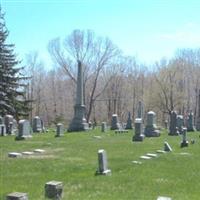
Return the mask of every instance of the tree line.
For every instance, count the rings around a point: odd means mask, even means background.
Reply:
[[[63,40],[56,38],[49,41],[48,50],[54,63],[54,69],[48,70],[39,57],[38,53],[31,53],[25,58],[26,62],[26,67],[19,67],[20,63],[16,58],[14,51],[14,45],[6,44],[6,40],[8,33],[5,24],[4,17],[1,10],[0,33],[0,95],[1,99],[0,104],[0,115],[12,114],[18,119],[23,117],[31,119],[36,115],[41,116],[45,122],[49,125],[59,122],[69,123],[73,115],[73,110],[76,88],[77,64],[78,60],[82,63],[84,76],[84,102],[86,106],[86,118],[88,122],[91,121],[97,123],[104,121],[110,122],[112,114],[117,113],[122,121],[126,121],[129,110],[134,120],[136,116],[139,101],[143,102],[145,112],[152,110],[156,112],[158,121],[162,123],[167,119],[173,110],[177,110],[178,113],[184,115],[191,111],[197,116],[199,90],[200,60],[200,49],[178,49],[171,59],[163,59],[149,66],[140,62],[137,58],[130,56],[125,56],[121,50],[108,38],[96,36],[94,32],[90,30],[75,30]]]

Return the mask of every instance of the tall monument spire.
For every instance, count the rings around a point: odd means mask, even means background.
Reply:
[[[83,94],[83,74],[82,65],[81,61],[78,61],[78,66],[77,83],[76,98],[76,102],[74,108],[74,116],[72,120],[68,129],[68,132],[83,131],[87,130],[88,128],[88,124],[86,123],[85,114],[85,108]]]

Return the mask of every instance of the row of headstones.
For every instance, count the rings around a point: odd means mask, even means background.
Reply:
[[[43,122],[41,118],[37,116],[34,117],[33,122],[33,131],[31,128],[30,123],[29,121],[24,119],[20,120],[19,120],[18,124],[17,122],[12,115],[7,115],[3,118],[4,117],[0,117],[0,135],[2,136],[16,134],[16,138],[18,139],[27,137],[31,137],[32,132],[43,132],[44,130],[44,126]]]

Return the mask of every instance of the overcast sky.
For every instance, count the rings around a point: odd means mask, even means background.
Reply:
[[[99,36],[107,36],[127,55],[137,56],[142,62],[151,63],[164,57],[168,58],[172,56],[177,48],[195,48],[200,47],[200,0],[0,0],[5,15],[6,25],[10,33],[8,40],[16,45],[16,52],[22,60],[28,52],[34,51],[38,51],[45,63],[50,65],[47,47],[48,41],[54,38],[59,37],[63,38],[71,33],[75,29],[91,29]]]

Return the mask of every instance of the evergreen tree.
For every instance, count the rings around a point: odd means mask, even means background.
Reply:
[[[27,78],[22,75],[21,72],[23,68],[17,66],[21,63],[16,58],[16,56],[14,52],[14,45],[12,44],[6,44],[6,40],[8,36],[9,33],[6,27],[4,17],[4,13],[2,13],[2,9],[0,7],[0,115],[3,116],[6,114],[10,114],[12,115],[17,119],[19,119],[21,115],[22,116],[27,116],[28,114],[29,109],[28,104],[29,106],[29,101],[26,100],[25,87],[26,85],[22,83]]]

